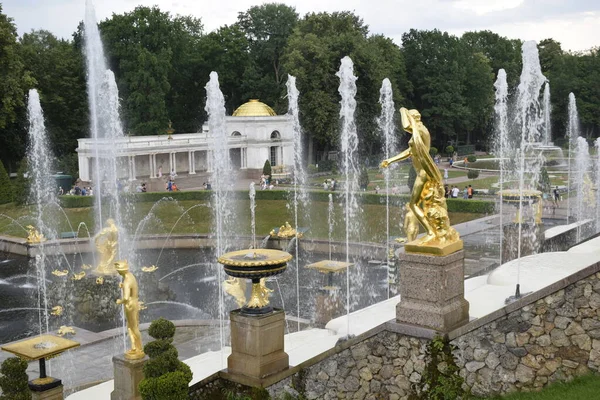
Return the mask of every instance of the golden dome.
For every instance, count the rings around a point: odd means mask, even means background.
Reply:
[[[245,117],[268,116],[275,116],[277,115],[273,109],[267,105],[261,102],[257,99],[250,99],[247,103],[243,104],[234,111],[232,115],[235,116]]]

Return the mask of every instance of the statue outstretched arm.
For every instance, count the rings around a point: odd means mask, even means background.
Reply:
[[[390,164],[404,160],[410,157],[411,155],[410,148],[405,150],[401,153],[395,156],[385,160],[381,162],[380,167],[383,168],[387,168]]]

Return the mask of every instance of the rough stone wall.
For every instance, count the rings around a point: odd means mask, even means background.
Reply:
[[[594,371],[600,371],[600,273],[596,273],[547,296],[452,340],[456,347],[455,356],[465,382],[474,395],[483,396],[502,394],[517,390],[524,391],[538,390],[550,383]],[[301,393],[308,399],[366,399],[370,400],[387,399],[394,400],[407,399],[412,390],[412,385],[419,381],[426,364],[424,353],[428,340],[411,337],[402,334],[384,330],[328,358],[302,369],[297,373],[267,388],[272,398],[280,398],[285,391],[291,394]]]
[[[538,389],[551,382],[568,380],[572,376],[584,374],[591,370],[598,371],[600,366],[600,274],[594,274],[491,323],[483,326],[453,341],[458,348],[456,354],[462,375],[474,394],[479,395],[499,394],[517,390],[526,391]]]

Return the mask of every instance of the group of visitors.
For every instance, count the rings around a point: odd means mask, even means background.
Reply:
[[[203,189],[206,190],[212,190],[212,186],[211,183],[207,182],[204,182],[203,185]]]
[[[328,190],[335,191],[336,187],[337,187],[337,183],[335,179],[327,180],[326,178],[323,183],[323,190]]]
[[[166,183],[166,190],[170,192],[179,191],[179,189],[174,181],[170,176]]]
[[[136,187],[136,192],[139,193],[146,193],[147,191],[146,183],[144,182],[137,186]]]
[[[76,183],[72,188],[72,189],[68,191],[67,190],[66,194],[62,186],[60,186],[58,191],[58,195],[66,195],[87,196],[91,196],[93,195],[93,191],[91,186],[80,186]]]
[[[270,175],[266,175],[262,174],[260,180],[260,185],[262,190],[271,189],[273,189],[273,185],[271,184],[270,177],[271,179]]]
[[[453,185],[450,189],[449,185],[445,185],[445,197],[448,198],[458,198],[461,192],[459,188],[455,185]],[[471,185],[467,185],[469,186],[465,186],[464,190],[462,192],[462,198],[465,199],[469,199],[473,198],[474,190]]]

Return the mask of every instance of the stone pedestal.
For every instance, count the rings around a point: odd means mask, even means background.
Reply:
[[[333,286],[325,286],[320,289],[316,297],[315,325],[323,327],[330,321],[342,315],[346,312],[340,294],[340,288]]]
[[[259,380],[268,376],[289,368],[289,356],[284,351],[285,312],[277,309],[271,313],[263,316],[248,316],[241,314],[239,310],[235,310],[230,313],[231,329],[231,344],[232,352],[227,361],[229,373],[242,375]]]
[[[139,360],[130,360],[126,359],[124,354],[113,356],[114,376],[114,389],[111,395],[111,400],[141,400],[141,395],[138,387],[140,382],[144,377],[142,368],[148,359],[147,357]]]
[[[30,398],[33,400],[64,400],[63,391],[63,385],[59,383],[59,385],[46,390],[41,391],[33,390],[31,392],[32,397]]]
[[[434,256],[422,254],[401,253],[399,258],[400,264],[400,288],[401,300],[396,309],[396,318],[398,322],[420,326],[436,330],[445,333],[469,321],[469,304],[464,298],[464,251],[461,250],[446,256]]]

